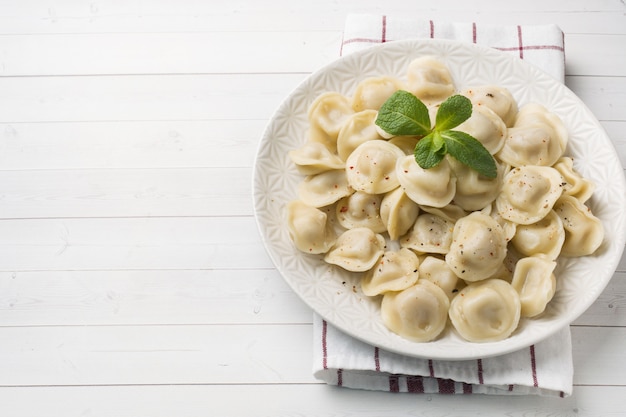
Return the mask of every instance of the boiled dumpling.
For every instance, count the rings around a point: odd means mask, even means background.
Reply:
[[[455,89],[452,77],[446,65],[432,56],[424,56],[415,59],[409,64],[407,76],[407,90],[427,104],[441,102],[454,93]]]
[[[336,92],[327,92],[318,96],[310,106],[308,110],[308,117],[310,124],[313,128],[319,128],[331,138],[336,139],[338,134],[346,119],[355,112],[351,105],[351,101],[348,97]]]
[[[505,124],[497,114],[487,107],[474,104],[472,108],[472,113],[469,118],[454,129],[455,130],[461,131],[469,134],[479,141],[492,155],[497,153],[501,149],[505,142],[507,132],[507,128]]]
[[[307,141],[303,146],[298,149],[290,151],[288,155],[295,164],[298,171],[304,175],[314,175],[326,171],[336,169],[343,169],[345,164],[338,156],[330,152],[328,148],[323,143],[312,141]]]
[[[463,338],[471,342],[491,342],[503,340],[510,336],[518,326],[521,313],[521,303],[517,291],[506,281],[499,279],[490,279],[485,281],[475,282],[460,290],[450,303],[449,316],[454,327]]]
[[[412,200],[408,197],[402,188],[399,187],[394,190],[384,195],[381,203],[380,214],[382,220],[389,234],[390,239],[396,240],[410,229],[416,220],[419,213],[419,206]]]
[[[484,107],[488,108],[500,117],[507,127],[513,126],[518,110],[517,103],[509,90],[503,87],[491,85],[486,85],[469,88],[461,93],[470,99],[475,106]]]
[[[434,253],[445,254],[449,251],[453,236],[454,223],[436,215],[429,213],[423,213],[418,216],[414,225],[407,234],[401,237],[400,241],[400,245],[413,250],[419,253]]]
[[[389,292],[384,295],[381,304],[381,314],[384,324],[393,332],[407,339],[418,342],[427,342],[435,339],[445,328],[447,321],[447,314],[450,303],[448,298],[442,289],[430,281],[426,280],[418,280],[416,284],[400,292]]]
[[[548,214],[562,193],[562,178],[558,171],[551,167],[535,166],[530,165],[516,168],[505,175],[501,191],[495,202],[498,213],[505,219],[518,224],[532,224],[540,220]]]
[[[350,186],[344,169],[324,171],[322,173],[306,177],[298,186],[298,194],[301,200],[310,206],[321,207],[332,204],[342,198],[349,195],[354,191]]]
[[[319,254],[327,252],[335,242],[337,237],[332,226],[324,212],[316,208],[309,206],[298,200],[293,200],[286,205],[286,213],[289,236],[299,250],[303,252],[314,254]]]
[[[365,228],[357,228],[347,230],[340,235],[335,243],[330,249],[324,258],[327,263],[337,265],[349,271],[358,272],[366,271],[373,267],[380,258],[384,252],[386,242],[382,235],[374,233],[371,229]]]
[[[396,162],[399,158],[404,156],[402,150],[384,140],[371,140],[360,145],[351,153],[346,162],[346,172],[348,182],[353,189],[371,194],[381,194],[392,190],[399,186],[396,170]]]
[[[373,77],[367,78],[357,84],[352,100],[352,106],[355,111],[358,112],[368,109],[379,110],[386,100],[397,91],[403,88],[402,84],[398,79],[391,77],[384,76],[380,77]]]
[[[339,200],[336,206],[336,216],[340,224],[345,228],[350,229],[358,227],[366,227],[377,233],[382,233],[386,231],[386,227],[382,220],[380,213],[381,203],[383,196],[378,194],[374,195],[358,191]]]
[[[450,163],[457,181],[456,184],[456,190],[454,198],[454,203],[466,211],[473,211],[480,210],[490,205],[496,198],[500,190],[504,173],[504,167],[498,164],[497,175],[495,178],[489,178],[480,174],[475,170],[466,165],[459,162],[455,158],[450,158]]]
[[[406,155],[398,160],[397,167],[397,177],[401,187],[412,200],[421,205],[425,205],[435,207],[443,207],[449,204],[452,200],[456,191],[456,178],[453,173],[447,158],[445,158],[435,167],[427,169],[421,168],[417,163],[413,155]]]
[[[382,138],[378,133],[375,122],[378,113],[374,110],[364,110],[348,117],[340,131],[337,138],[337,151],[340,158],[345,161],[356,148],[363,143],[368,141]]]
[[[516,264],[511,284],[519,294],[521,306],[521,316],[526,317],[534,317],[544,312],[545,308],[554,295],[556,288],[556,279],[553,272],[556,267],[556,262],[539,256],[533,256],[520,259]]]
[[[401,291],[415,284],[419,277],[418,270],[419,264],[419,260],[416,254],[410,250],[402,248],[396,251],[386,251],[372,269],[365,273],[361,281],[361,287],[364,294],[368,296],[376,296],[391,291]]]
[[[586,206],[573,196],[563,195],[557,202],[554,207],[554,211],[561,218],[565,232],[565,240],[560,253],[564,256],[574,257],[591,255],[599,248],[603,241],[604,237],[604,229],[601,222]]]
[[[499,159],[515,167],[526,165],[552,166],[563,154],[566,148],[568,140],[568,135],[566,127],[558,116],[550,112],[543,106],[536,104],[527,104],[518,113],[514,126],[508,130],[508,135],[501,150],[496,154]]]
[[[561,219],[552,209],[544,218],[535,223],[527,225],[517,225],[515,234],[511,240],[512,245],[522,254],[527,256],[542,255],[551,260],[556,259],[559,255],[565,239],[565,233]]]
[[[570,157],[562,157],[552,166],[560,173],[564,180],[563,187],[563,195],[570,195],[578,199],[581,203],[585,203],[592,195],[595,188],[593,182],[586,178],[576,171],[573,165],[573,159]]]
[[[474,212],[469,215],[457,221],[454,227],[451,246],[445,257],[446,262],[458,277],[466,281],[471,282],[487,279],[494,275],[502,265],[507,252],[507,242],[501,226],[489,215],[479,212]]]
[[[455,296],[459,289],[464,286],[463,281],[459,280],[458,278],[443,259],[433,256],[428,255],[420,263],[418,270],[420,280],[429,280],[441,288],[445,292],[449,299],[451,299]]]

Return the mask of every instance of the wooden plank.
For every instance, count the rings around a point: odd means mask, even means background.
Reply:
[[[291,289],[275,269],[247,270],[243,269],[221,270],[174,270],[170,271],[152,270],[92,271],[33,271],[0,273],[0,326],[50,326],[58,324],[82,326],[125,325],[140,325],[239,324],[312,323],[312,312]]]
[[[2,190],[0,219],[68,217],[205,216],[252,216],[252,173],[250,168],[212,168],[129,169],[41,170],[0,171],[0,186]]]
[[[316,381],[311,373],[312,362],[312,325],[269,325],[94,326],[0,327],[3,356],[0,386],[85,385],[223,384],[311,383]],[[626,385],[626,363],[620,360],[626,340],[626,327],[572,327],[572,334],[575,370],[575,384],[580,385]]]
[[[421,415],[456,417],[476,417],[501,415],[505,412],[511,416],[539,415],[589,417],[622,415],[626,387],[576,386],[573,395],[567,398],[516,396],[470,396],[395,394],[331,387],[320,384],[273,384],[263,385],[248,384],[244,385],[213,385],[113,386],[96,387],[82,386],[60,387],[22,387],[0,388],[0,401],[5,412],[12,417],[29,417],[45,415],[49,417],[108,417],[112,416],[157,417],[183,416],[190,417],[222,416],[237,417],[337,417],[414,417],[417,409]]]
[[[61,169],[144,168],[187,168],[252,167],[258,144],[266,124],[265,120],[240,120],[158,121],[39,123],[0,124],[0,170]]]
[[[314,32],[301,30],[288,34],[280,31],[262,32],[251,31],[239,32],[122,33],[14,35],[0,35],[0,41],[3,45],[3,76],[98,75],[137,74],[242,73],[311,72],[332,61],[338,57],[342,38],[342,31]],[[619,52],[626,41],[626,35],[583,35],[571,34],[566,37],[567,75],[622,76],[625,57]],[[305,59],[292,59],[297,54]]]
[[[184,217],[140,218],[32,219],[0,221],[0,263],[2,271],[41,270],[79,270],[174,269],[265,269],[273,266],[261,242],[256,223],[252,217]]]

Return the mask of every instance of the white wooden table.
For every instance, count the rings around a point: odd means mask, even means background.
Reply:
[[[172,0],[162,1],[1,0],[0,5],[0,416],[395,416],[554,415],[589,416],[626,415],[626,259],[622,262],[602,297],[572,326],[575,374],[574,394],[568,398],[415,395],[376,393],[329,387],[312,378],[312,313],[291,291],[273,267],[260,241],[253,216],[251,190],[252,166],[258,140],[275,107],[305,76],[337,57],[347,13],[408,13],[440,20],[519,24],[556,23],[566,32],[567,85],[585,101],[608,131],[626,167],[626,7],[621,0],[530,0],[512,3],[493,0],[417,1]]]

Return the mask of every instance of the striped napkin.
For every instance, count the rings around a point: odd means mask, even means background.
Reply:
[[[446,361],[405,357],[364,343],[345,334],[317,315],[314,315],[314,376],[329,384],[358,389],[413,393],[535,395],[565,397],[571,395],[573,382],[573,369],[571,336],[569,326],[547,339],[516,352],[496,357],[462,361]],[[460,40],[485,45],[510,53],[535,65],[562,82],[564,78],[564,40],[562,31],[556,25],[526,26],[501,26],[470,23],[450,23],[406,17],[367,15],[349,15],[346,21],[341,51],[343,55],[377,44],[397,40],[416,38],[435,38]]]

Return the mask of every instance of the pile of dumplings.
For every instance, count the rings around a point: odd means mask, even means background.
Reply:
[[[595,186],[575,170],[572,158],[565,155],[569,135],[561,119],[540,104],[532,103],[520,107],[506,88],[485,84],[457,92],[448,68],[439,60],[425,55],[410,62],[404,82],[394,77],[367,78],[360,82],[351,97],[334,92],[321,93],[308,109],[309,127],[304,145],[289,152],[290,158],[304,178],[297,190],[298,197],[286,205],[286,217],[290,238],[300,251],[322,257],[326,263],[359,274],[362,293],[380,300],[382,320],[392,332],[415,342],[429,342],[452,330],[469,342],[495,342],[509,337],[517,328],[521,319],[541,316],[556,290],[555,270],[558,256],[577,257],[594,254],[604,239],[603,225],[586,204]],[[461,94],[472,100],[472,116],[455,129],[472,135],[495,157],[498,177],[486,178],[448,155],[437,167],[422,170],[412,155],[419,137],[402,136],[392,137],[375,125],[378,109],[394,92],[401,89],[411,92],[427,105],[433,122],[439,104],[452,94]]]

